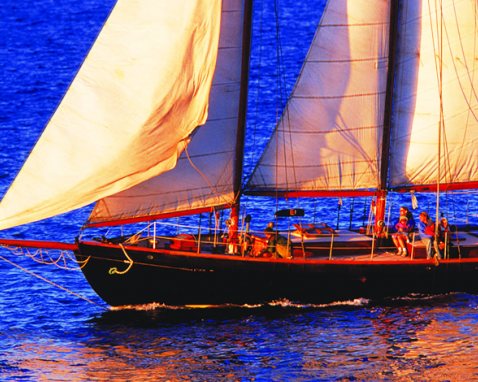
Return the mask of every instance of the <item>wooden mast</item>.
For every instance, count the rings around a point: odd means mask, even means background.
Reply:
[[[379,188],[376,194],[376,211],[374,231],[379,237],[383,232],[385,221],[385,215],[387,188],[388,171],[389,167],[390,143],[391,116],[392,114],[392,100],[394,80],[395,64],[395,57],[397,37],[398,17],[398,4],[399,0],[392,0],[390,7],[389,47],[389,53],[388,57],[389,61],[387,79],[387,84],[384,113],[384,124],[382,142],[382,149],[380,175],[380,183]]]
[[[239,228],[239,220],[240,198],[242,190],[242,177],[245,133],[248,89],[249,67],[252,23],[252,6],[253,0],[244,0],[244,17],[243,28],[242,51],[242,60],[241,83],[239,107],[238,128],[236,138],[236,156],[234,174],[234,181],[233,185],[235,198],[234,203],[231,208],[229,231],[229,239],[233,247],[237,242],[238,237],[237,233]]]

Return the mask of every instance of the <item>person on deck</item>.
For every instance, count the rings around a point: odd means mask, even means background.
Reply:
[[[426,248],[427,258],[431,260],[434,247],[436,252],[435,239],[434,241],[435,231],[435,225],[431,219],[426,211],[422,211],[419,216],[419,221],[417,225],[418,227],[420,237]],[[438,252],[434,255],[440,260],[440,254]]]
[[[237,254],[238,250],[238,243],[237,220],[237,216],[232,216],[231,218],[226,220],[225,222],[227,229],[227,233],[225,237],[227,243],[226,252],[228,254]]]
[[[278,256],[283,258],[292,259],[291,253],[290,246],[287,239],[283,236],[278,234],[273,228],[273,224],[271,222],[264,231],[266,237],[267,243],[267,247],[262,251],[262,255],[274,256]]]
[[[415,222],[411,213],[407,207],[400,207],[400,215],[396,224],[395,223],[395,228],[396,232],[392,235],[392,239],[394,244],[397,249],[396,255],[407,256],[407,251],[406,244],[408,240],[408,236],[410,232],[412,232],[415,227]]]
[[[451,228],[448,221],[445,217],[440,218],[440,223],[438,227],[438,235],[436,240],[437,244],[436,249],[440,256],[444,258],[448,256],[449,258],[450,242]]]
[[[275,254],[276,248],[276,235],[272,227],[267,226],[267,227],[264,231],[265,236],[266,238],[266,242],[267,246],[261,251],[261,255],[267,255],[268,258],[274,254]]]

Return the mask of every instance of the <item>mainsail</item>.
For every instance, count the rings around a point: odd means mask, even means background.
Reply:
[[[243,78],[247,72],[247,54],[242,54],[249,37],[247,30],[244,37],[245,20],[244,9],[245,5],[243,0],[228,0],[223,2],[221,25],[217,63],[211,90],[208,119],[206,123],[195,131],[189,144],[179,159],[175,169],[142,183],[132,188],[100,200],[96,205],[89,219],[91,225],[114,224],[120,221],[145,220],[154,217],[196,212],[214,207],[231,206],[238,197],[234,179],[242,174],[236,174],[238,155],[238,129],[243,129],[244,120],[245,96],[247,77]]]
[[[248,189],[254,193],[312,194],[318,191],[351,191],[375,189],[379,186],[380,174],[381,141],[383,132],[385,98],[387,81],[389,41],[389,12],[390,6],[388,1],[376,1],[372,6],[369,0],[339,0],[328,3],[295,87],[277,128],[249,182]]]
[[[192,132],[206,121],[210,94],[218,50],[222,4],[220,0],[153,0],[131,1],[119,0],[76,77],[24,166],[0,204],[0,229],[35,221],[81,207],[104,197],[123,191],[174,167]],[[218,118],[219,106],[213,109],[214,118]]]

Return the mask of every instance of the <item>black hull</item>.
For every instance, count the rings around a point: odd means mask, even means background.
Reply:
[[[125,252],[117,245],[93,243],[80,243],[76,255],[79,260],[90,259],[82,269],[88,281],[99,296],[112,306],[134,305],[154,302],[171,305],[257,304],[282,299],[300,303],[322,304],[334,301],[358,298],[379,298],[405,295],[411,293],[433,294],[456,291],[473,292],[478,291],[478,258],[441,260],[438,264],[433,260],[344,260],[306,259],[278,260],[207,254],[194,254],[125,246]],[[130,267],[125,254],[134,262]],[[111,272],[114,267],[121,273]]]

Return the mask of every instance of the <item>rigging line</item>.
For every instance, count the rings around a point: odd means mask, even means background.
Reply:
[[[103,308],[103,306],[83,296],[64,287],[33,272],[15,263],[0,255],[0,259],[17,268],[45,282],[66,292],[74,296],[84,300],[90,303],[99,307]]]
[[[258,74],[257,89],[255,93],[254,108],[254,121],[252,129],[252,147],[255,148],[257,144],[258,126],[259,104],[259,99],[261,90],[261,86],[259,84],[261,78],[263,78],[261,74],[262,70],[263,62],[263,44],[264,46],[263,37],[264,33],[263,32],[264,8],[265,7],[264,2],[261,2],[261,5],[259,21],[259,41],[258,48],[259,46],[258,67]],[[252,150],[253,154],[257,152],[257,150]]]
[[[210,189],[212,194],[218,195],[218,191],[217,191],[216,187],[213,186],[209,179],[193,162],[189,154],[188,150],[188,146],[185,142],[184,145],[184,152],[191,166],[203,179],[206,182]]]
[[[470,103],[471,95],[473,95],[475,99],[478,98],[476,90],[472,83],[474,83],[473,78],[470,78],[470,71],[468,67],[467,63],[464,59],[463,64],[466,69],[466,73],[471,84],[470,89],[471,94],[467,98],[463,87],[461,81],[459,81],[459,77],[457,75],[457,81],[463,94],[464,98],[467,103],[469,107],[468,111],[474,116],[475,120],[478,120],[478,118],[473,111],[472,105]],[[458,27],[457,32],[458,34],[463,58],[465,58],[463,43],[460,32],[458,19],[456,13],[456,9],[454,9],[455,18],[457,27]],[[455,60],[452,59],[453,66],[456,74],[458,72]],[[450,56],[453,57],[453,53],[451,44],[448,44]],[[445,24],[444,28],[448,41],[450,40],[447,28]],[[473,45],[476,47],[476,44]]]
[[[440,29],[439,58],[440,56],[439,65],[439,93],[440,115],[438,129],[437,162],[437,185],[436,202],[435,231],[435,235],[438,235],[438,224],[440,217],[440,192],[441,170],[441,153],[442,135],[442,131],[444,131],[444,121],[443,98],[443,27],[444,23],[443,16],[443,4],[441,0],[439,0]]]
[[[2,245],[2,247],[9,251],[13,254],[17,256],[25,256],[29,258],[37,263],[47,265],[54,265],[61,269],[70,271],[77,270],[77,268],[69,267],[67,264],[67,256],[70,261],[76,263],[81,270],[83,268],[86,262],[79,261],[72,258],[69,254],[70,251],[60,250],[60,254],[56,260],[52,257],[51,252],[47,249],[37,248],[36,250],[30,249],[26,247],[17,247]],[[44,255],[48,255],[49,261],[44,259]],[[59,265],[61,259],[64,265]]]
[[[256,88],[255,92],[254,111],[251,120],[254,121],[252,129],[252,146],[250,150],[252,166],[245,165],[248,169],[248,173],[243,172],[243,190],[249,184],[253,177],[257,173],[256,171],[260,164],[260,160],[264,154],[265,150],[263,146],[262,139],[259,138],[258,127],[259,124],[264,123],[264,119],[261,123],[258,116],[259,114],[259,100],[262,94],[262,87],[261,85],[264,81],[264,68],[268,64],[264,64],[264,54],[265,49],[264,36],[265,36],[263,24],[266,17],[265,2],[261,2],[261,7],[259,11],[258,10],[259,16],[255,18],[259,20],[258,42],[256,45],[258,50],[257,79],[255,82],[255,87],[251,86],[250,90]],[[252,61],[252,52],[253,48],[251,48],[250,60]],[[253,66],[251,62],[250,71],[253,72]],[[255,36],[253,27],[250,32]],[[253,8],[255,8],[258,2],[254,2]],[[246,129],[247,136],[249,136],[249,129]],[[257,150],[257,147],[261,147],[261,150]],[[268,147],[267,143],[264,147]]]
[[[281,123],[282,119],[277,117],[282,109],[282,104],[284,96],[283,92],[282,83],[282,79],[281,75],[282,71],[282,64],[281,60],[282,56],[280,34],[280,30],[278,8],[279,5],[277,0],[274,2],[275,30],[276,53],[277,71],[277,80],[276,84],[279,94],[279,102],[278,100],[279,108],[276,103],[276,121],[278,121],[276,128],[275,153],[275,162],[277,165],[279,158],[279,149],[280,141],[279,127]],[[276,184],[279,175],[278,170],[279,168],[276,164],[275,169],[275,176]],[[282,145],[284,148],[284,163],[286,163],[286,154],[285,145],[282,141]],[[288,184],[287,177],[288,173],[285,167],[285,176],[286,184]],[[278,197],[276,193],[276,212],[278,209],[277,203]],[[276,185],[276,191],[277,189],[277,183]],[[287,107],[284,109],[287,110]]]
[[[285,76],[284,65],[282,59],[283,58],[281,32],[280,25],[279,8],[279,4],[278,0],[276,0],[274,4],[275,25],[276,39],[277,46],[276,49],[276,57],[278,65],[278,70],[277,77],[280,100],[281,109],[282,109],[282,105],[287,96],[286,91],[286,85],[285,87],[286,81]]]
[[[475,101],[478,97],[477,91],[473,85],[474,83],[473,78],[470,77],[470,72],[466,58],[465,50],[463,44],[463,40],[460,31],[460,23],[458,19],[458,14],[456,8],[455,3],[453,3],[453,10],[455,22],[457,29],[457,33],[459,37],[459,41],[462,55],[463,59],[463,63],[466,69],[466,73],[471,85],[470,90],[470,100],[473,94]],[[474,12],[475,18],[474,39],[475,43],[473,45],[474,50],[473,53],[473,57],[475,57],[476,43],[476,29],[477,31],[476,23],[476,19],[477,11],[475,2],[475,7]],[[445,32],[449,41],[450,41],[447,27],[445,26]],[[448,44],[449,48],[450,54],[453,57],[451,44]],[[471,110],[471,106],[468,98],[464,98],[467,102]],[[465,96],[465,93],[462,86],[459,80],[461,90]],[[452,60],[454,67],[456,73],[456,67],[455,60]],[[472,60],[474,66],[476,60]],[[474,76],[474,71],[472,71],[472,72]],[[475,117],[476,120],[476,116],[472,113]]]
[[[431,31],[430,30],[431,35],[432,43],[434,54],[435,60],[434,58],[435,69],[436,77],[437,75],[438,90],[440,93],[440,108],[442,107],[441,103],[442,99],[441,94],[441,85],[440,66],[438,61],[441,61],[442,59],[441,51],[437,53],[437,46],[436,46],[438,38],[443,36],[435,36],[433,25],[434,24],[432,16],[432,9],[431,0],[428,0],[429,19]],[[437,4],[438,0],[434,0],[435,6],[434,5],[435,12],[435,28],[437,34],[439,29],[438,23]],[[440,45],[439,49],[442,47]],[[438,57],[438,60],[435,58]],[[440,114],[441,116],[441,109]]]
[[[468,107],[467,123],[465,125],[466,130],[468,129],[468,120],[471,114],[475,120],[478,120],[478,116],[474,113],[472,105],[470,104],[470,100],[472,96],[477,97],[476,89],[473,85],[473,78],[470,78],[470,71],[467,63],[465,59],[463,63],[466,69],[466,72],[471,85],[470,89],[470,93],[467,97],[461,81],[458,76],[456,78],[464,99]],[[460,45],[462,53],[462,57],[465,58],[466,56],[464,52],[463,42],[462,42],[458,19],[455,4],[453,4],[454,10],[454,15],[455,23],[457,27],[457,32],[459,37]],[[446,132],[443,119],[443,124],[442,129],[444,137],[443,138],[444,151],[448,153],[446,136]],[[451,161],[449,157],[445,157],[447,170],[451,169]],[[445,24],[441,26],[444,28],[446,36],[448,41],[450,41],[448,30]],[[448,43],[448,49],[451,57],[453,57],[452,46]],[[458,73],[456,62],[453,58],[452,60],[453,66],[455,69],[455,73]],[[464,152],[464,150],[459,150],[458,155]],[[465,130],[464,136],[468,135]],[[475,26],[476,24],[476,16],[475,18]],[[475,10],[475,16],[476,14],[476,8]],[[476,47],[476,44],[473,45]],[[464,139],[463,145],[465,141]],[[447,173],[451,173],[450,171]]]
[[[472,97],[477,95],[475,87],[473,86],[474,80],[470,77],[470,73],[464,49],[459,26],[458,14],[454,2],[453,5],[453,13],[457,30],[456,31],[459,37],[460,45],[462,56],[464,58],[463,63],[466,69],[466,73],[471,85],[470,90],[470,94],[467,96],[459,76],[456,77],[459,87],[463,95],[463,98],[468,106],[467,122],[465,124],[465,129],[464,136],[466,137],[469,126],[468,121],[471,114],[477,121],[477,117],[473,111],[473,106],[469,103]],[[448,142],[446,135],[445,122],[443,110],[443,100],[441,96],[440,100],[441,112],[441,128],[439,132],[439,150],[442,146],[445,153],[449,153]],[[443,9],[440,17],[442,17],[441,30],[441,38],[440,53],[443,53],[443,38],[445,35],[449,43],[450,39],[449,31],[443,17]],[[449,156],[445,156],[444,171],[445,169],[445,177],[449,174],[451,174],[451,159]],[[453,59],[453,53],[451,44],[448,44],[448,49],[456,74],[458,74],[458,69],[456,64],[456,60]],[[458,155],[465,152],[463,150],[458,150]],[[475,26],[474,30],[476,31],[476,17],[475,18]],[[476,15],[476,4],[475,6],[474,14]],[[451,183],[451,178],[446,181]],[[440,62],[442,69],[443,62]],[[476,40],[476,32],[474,35]],[[476,44],[472,45],[476,48]],[[441,165],[438,170],[440,171]],[[473,52],[473,58],[475,55]]]
[[[460,31],[460,24],[458,19],[458,15],[454,2],[453,4],[453,9],[454,17],[460,44],[461,52],[463,59],[463,64],[466,69],[466,73],[470,84],[470,94],[467,96],[459,77],[457,75],[457,80],[464,99],[468,107],[464,135],[466,138],[469,125],[469,120],[472,115],[476,122],[478,119],[477,115],[474,112],[470,101],[473,96],[476,101],[477,97],[477,92],[474,86],[474,70],[473,73],[473,77],[470,77],[470,72],[466,58],[465,50],[463,46],[463,42]],[[475,5],[474,12],[475,18],[474,32],[473,57],[476,55],[476,32],[477,28],[476,21],[477,10]],[[463,140],[462,147],[462,150],[458,150],[458,156],[465,152],[463,148],[466,140]],[[455,70],[455,73],[458,73],[456,61],[452,59],[453,66]],[[453,57],[452,46],[448,43],[448,48],[451,57]],[[444,26],[448,41],[450,41],[447,26]],[[450,157],[447,158],[448,165],[448,169],[451,169]],[[473,60],[473,66],[476,66],[475,60]],[[445,138],[445,146],[446,144],[446,136]],[[444,129],[444,135],[446,132]]]
[[[435,19],[435,24],[432,17],[432,9],[431,0],[428,0],[429,20],[430,23],[432,44],[434,52],[434,57],[435,71],[437,78],[439,98],[439,110],[438,133],[437,158],[437,169],[436,192],[435,208],[436,212],[435,221],[435,230],[438,231],[439,211],[439,199],[440,195],[439,190],[440,186],[441,166],[440,162],[441,150],[441,133],[443,126],[443,97],[442,93],[443,61],[443,12],[441,0],[434,0]],[[434,24],[436,32],[437,36],[435,36],[434,29]]]
[[[293,137],[290,118],[289,105],[289,100],[287,100],[283,115],[278,124],[277,129],[277,134],[279,137],[280,125],[283,124],[283,133],[284,131],[282,142],[284,154],[285,181],[287,189],[289,189],[289,175],[287,169],[288,168],[287,161],[287,152],[289,147],[291,160],[293,180],[294,185],[297,185],[297,175],[295,169],[295,167]],[[282,53],[280,36],[279,19],[277,14],[277,29],[278,51],[279,70],[283,69],[282,60]],[[285,98],[286,94],[282,94],[286,91],[281,87],[281,100]],[[282,70],[282,80],[285,84],[285,76]],[[302,72],[302,68],[296,81],[300,78]],[[290,143],[287,146],[287,140]],[[282,123],[285,119],[287,122]],[[294,91],[293,88],[291,95]],[[305,63],[307,59],[307,55],[305,61]]]
[[[291,127],[289,105],[291,100],[308,60],[309,53],[306,54],[304,61],[298,75],[294,86],[290,93],[289,99],[287,99],[287,82],[285,78],[284,66],[282,62],[282,49],[278,8],[278,1],[276,1],[274,9],[275,13],[276,25],[277,57],[279,71],[278,78],[281,105],[284,99],[286,100],[284,110],[276,128],[277,135],[276,148],[276,163],[278,163],[278,155],[279,136],[281,136],[282,140],[284,167],[284,176],[287,189],[289,189],[289,172],[287,171],[288,165],[287,167],[288,158],[287,153],[290,152],[293,182],[297,188],[297,176],[295,162],[293,139],[293,131]],[[312,44],[315,39],[315,37],[318,32],[316,31],[311,42]],[[277,167],[276,169],[276,180],[277,178]],[[283,134],[279,135],[282,130]]]

